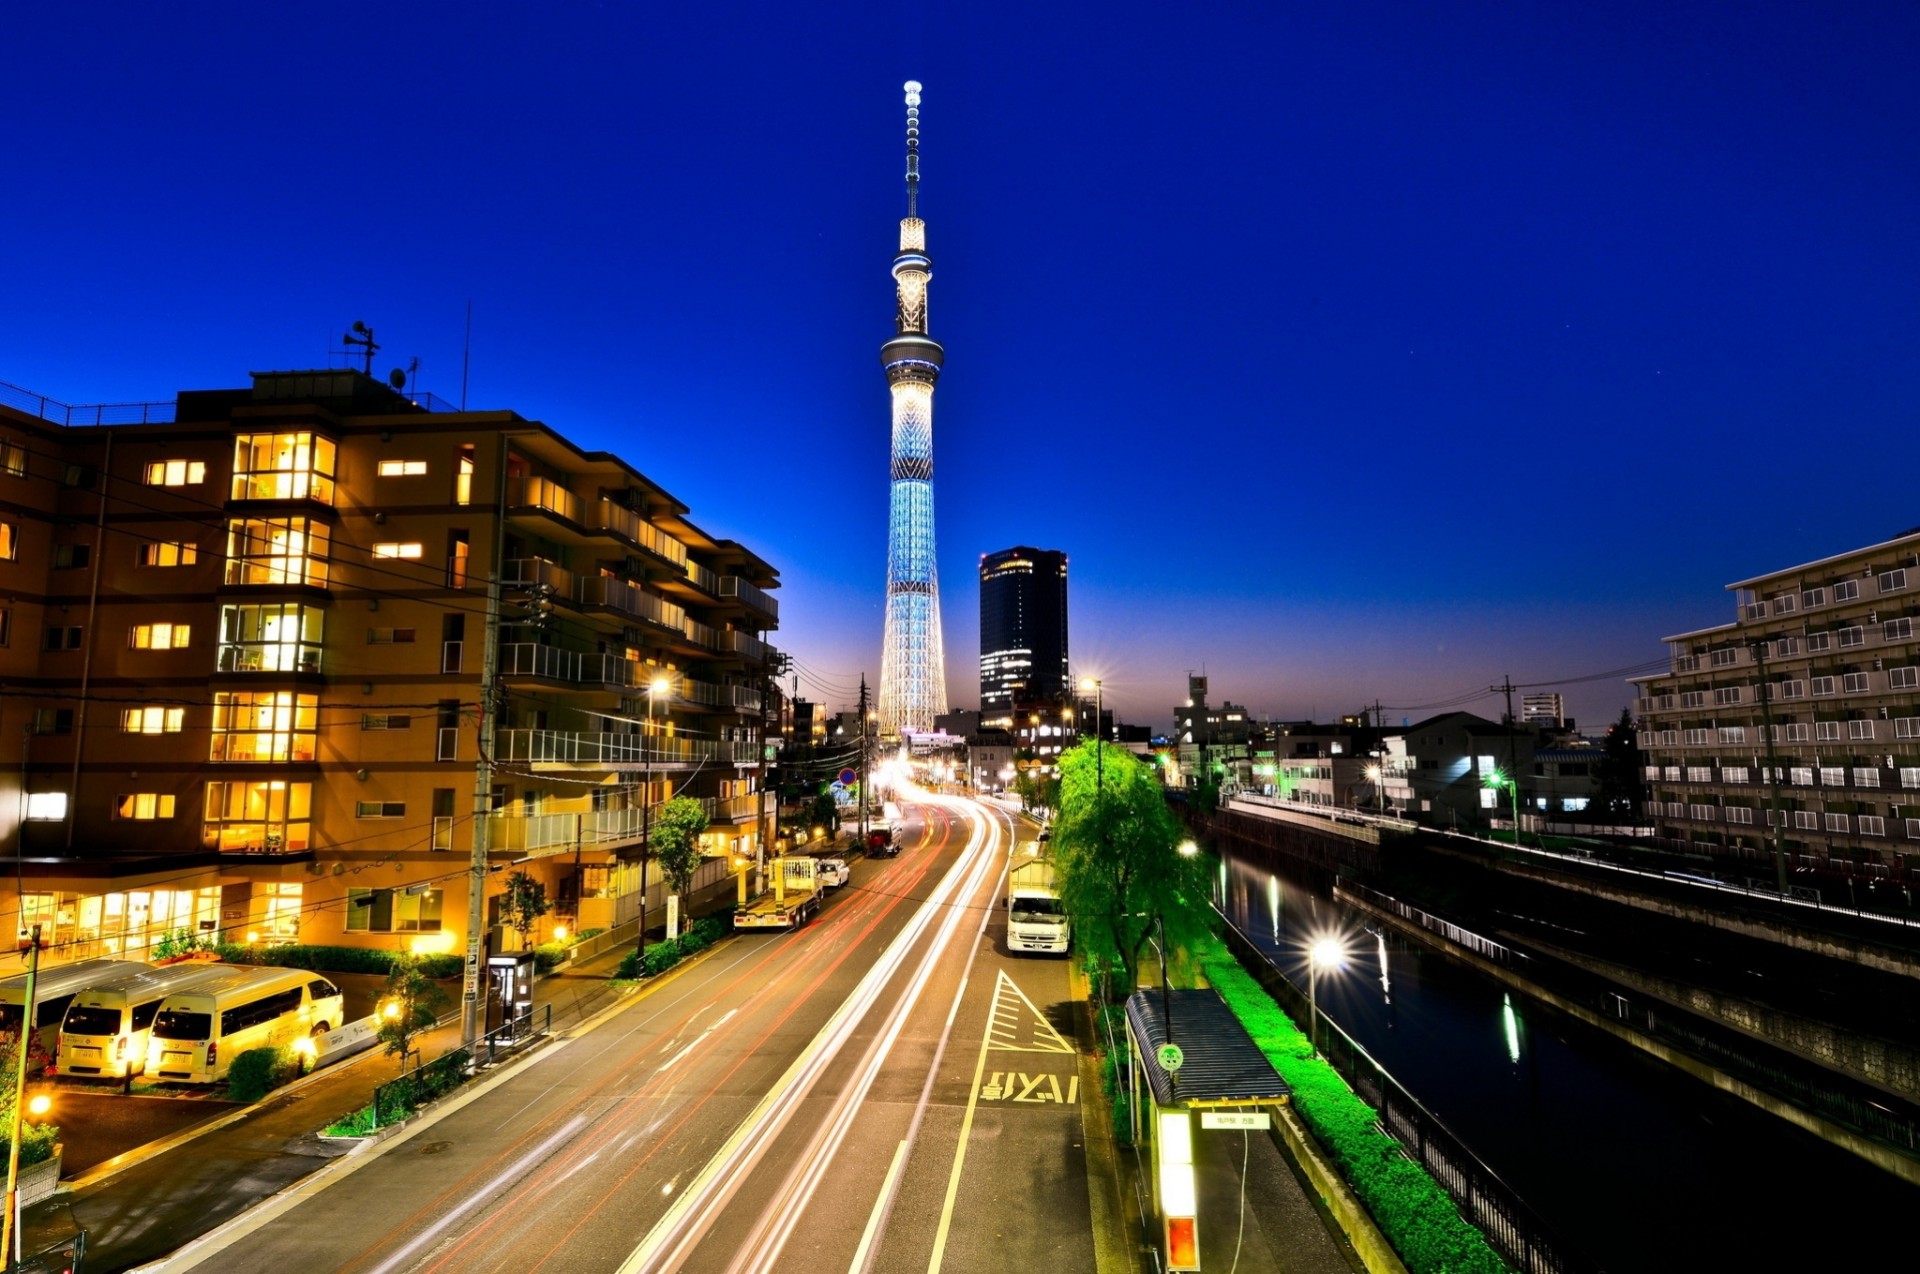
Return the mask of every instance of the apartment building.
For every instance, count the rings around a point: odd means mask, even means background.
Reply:
[[[778,573],[748,548],[704,533],[681,503],[626,458],[577,446],[551,427],[506,411],[460,412],[350,371],[256,373],[246,389],[181,392],[173,402],[80,410],[0,387],[0,839],[23,881],[24,913],[64,957],[145,952],[170,929],[245,939],[464,949],[472,837],[485,835],[497,895],[512,864],[541,878],[566,924],[609,928],[641,913],[639,854],[648,803],[689,794],[708,806],[706,881],[759,847],[762,711]],[[647,905],[657,922],[665,901],[654,870]]]
[[[1649,812],[1663,839],[1722,856],[1771,857],[1774,831],[1795,865],[1868,879],[1907,874],[1920,856],[1920,529],[1876,545],[1726,585],[1735,595],[1733,622],[1669,637],[1670,670],[1637,679],[1639,733],[1653,805]]]

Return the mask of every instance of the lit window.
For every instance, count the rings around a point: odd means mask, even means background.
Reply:
[[[204,483],[206,466],[203,461],[173,460],[148,463],[145,467],[143,478],[146,485],[171,486],[196,485]]]
[[[189,542],[152,542],[138,545],[136,564],[142,567],[162,567],[191,566],[197,564],[197,544]]]
[[[378,474],[383,477],[392,476],[421,476],[427,473],[427,462],[423,460],[385,460],[378,463]]]
[[[0,445],[0,470],[9,476],[22,477],[26,475],[26,450],[17,443],[7,442]]]
[[[310,848],[311,783],[274,781],[207,783],[204,838],[207,844],[223,853],[296,852]]]
[[[355,814],[356,819],[396,819],[405,817],[406,804],[402,802],[356,801]]]
[[[238,500],[310,499],[333,504],[335,444],[332,440],[306,432],[292,433],[243,435],[237,436],[231,498]]]
[[[148,734],[173,733],[182,731],[184,719],[184,707],[153,707],[123,709],[121,726],[122,732]]]
[[[135,649],[180,649],[189,646],[190,625],[167,623],[133,625],[129,632],[129,646]]]
[[[416,889],[348,889],[345,929],[350,931],[399,932],[435,932],[441,930],[443,891],[438,889]]]
[[[218,762],[264,762],[313,761],[316,753],[317,727],[317,695],[277,691],[215,694],[210,760]]]
[[[68,801],[67,793],[61,791],[30,793],[27,800],[26,818],[30,821],[61,821],[66,817]]]
[[[18,552],[18,528],[13,522],[0,519],[0,560],[17,560]]]
[[[173,794],[139,793],[117,795],[114,816],[119,819],[146,820],[169,819],[174,816],[176,799]]]
[[[220,644],[216,664],[220,672],[314,672],[320,669],[323,631],[323,611],[300,603],[271,603],[262,605],[235,605],[222,607]]]
[[[375,557],[380,558],[416,560],[423,556],[424,549],[422,544],[418,542],[400,543],[396,542],[376,543],[373,549]]]
[[[240,585],[275,585],[300,584],[327,587],[330,564],[326,560],[331,532],[326,525],[297,518],[235,520],[229,523],[225,583]]]

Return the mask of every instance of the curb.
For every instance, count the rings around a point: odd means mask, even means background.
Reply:
[[[621,1011],[643,1001],[653,988],[667,983],[677,970],[693,967],[727,944],[724,938],[634,989],[616,992],[614,1001],[571,1027],[550,1037],[551,1044],[520,1053],[497,1066],[495,1072],[470,1082],[459,1091],[370,1136],[351,1139],[361,1143],[311,1173],[154,1262],[133,1268],[128,1274],[154,1274],[192,1269],[364,1165],[517,1076],[526,1066],[559,1053],[577,1039],[606,1024]]]

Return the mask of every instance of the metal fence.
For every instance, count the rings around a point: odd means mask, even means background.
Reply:
[[[119,424],[171,423],[174,419],[176,403],[171,400],[160,402],[75,405],[65,403],[6,382],[0,382],[0,402],[24,412],[55,423],[71,426]]]
[[[1387,911],[1478,954],[1492,962],[1505,966],[1513,966],[1515,953],[1508,947],[1396,898],[1341,877],[1334,886],[1334,897],[1337,902],[1343,893],[1379,909]]]
[[[1319,1035],[1323,1057],[1360,1097],[1376,1110],[1382,1128],[1400,1143],[1404,1153],[1425,1168],[1502,1255],[1520,1274],[1597,1274],[1599,1266],[1555,1236],[1519,1194],[1478,1158],[1465,1142],[1422,1105],[1365,1050],[1322,1014]],[[1225,926],[1227,943],[1241,963],[1297,1022],[1306,1020],[1310,1010],[1308,997],[1229,922]]]
[[[81,1274],[85,1254],[86,1231],[80,1230],[35,1254],[26,1255],[17,1266],[9,1258],[4,1265],[5,1274]]]

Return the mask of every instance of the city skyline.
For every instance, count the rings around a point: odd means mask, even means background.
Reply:
[[[101,30],[56,11],[22,16],[23,45],[87,50],[93,72],[83,101],[52,59],[22,69],[12,91],[48,116],[21,139],[20,164],[62,200],[20,200],[5,213],[15,305],[0,322],[0,378],[70,402],[156,399],[266,369],[322,364],[354,319],[378,330],[381,372],[420,356],[425,388],[460,399],[466,303],[474,302],[470,405],[534,410],[570,437],[624,451],[728,534],[784,564],[787,634],[810,696],[848,705],[859,674],[879,672],[879,394],[872,377],[872,243],[897,203],[895,90],[910,75],[940,92],[942,335],[965,356],[942,401],[948,691],[957,705],[974,697],[972,563],[999,544],[1053,543],[1076,561],[1076,673],[1100,676],[1119,717],[1159,725],[1188,668],[1258,714],[1326,718],[1380,699],[1391,722],[1495,681],[1554,682],[1653,662],[1663,637],[1733,618],[1720,584],[1890,538],[1915,523],[1862,477],[1912,464],[1916,277],[1908,77],[1917,17],[1894,5],[1820,15],[1782,4],[1740,13],[1640,5],[1587,14],[1359,7],[1324,16],[1246,11],[1168,22],[1122,7],[1094,25],[1059,16],[979,11],[829,22],[769,12],[746,30],[693,15],[594,15],[554,31],[432,6],[393,16],[383,41],[422,54],[402,78],[344,25],[299,26],[301,55],[340,70],[329,93],[251,93],[239,71],[285,58],[295,24],[179,23],[132,11]],[[1556,686],[1583,728],[1604,726],[1631,693],[1623,678]],[[831,497],[818,518],[735,494],[744,470]],[[742,316],[782,336],[740,375]],[[476,90],[489,66],[510,67],[527,89],[509,101]],[[1058,463],[1024,469],[1010,458],[1037,438]],[[724,462],[685,438],[726,440]],[[1810,443],[1855,438],[1821,459]]]

